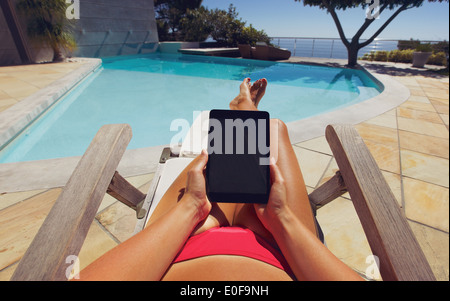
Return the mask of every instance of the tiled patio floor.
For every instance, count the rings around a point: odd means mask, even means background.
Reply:
[[[368,70],[385,71],[410,89],[411,95],[407,101],[395,109],[357,125],[356,128],[368,146],[393,191],[428,259],[438,280],[449,280],[449,83],[448,78],[437,77],[417,70],[410,71],[402,65],[388,65],[383,68],[376,64],[366,64]],[[46,189],[2,194],[0,182],[0,281],[9,279],[60,192],[62,188]],[[318,218],[326,236],[327,246],[340,258],[354,269],[364,274],[367,268],[366,257],[371,254],[362,229],[347,194],[318,211]],[[82,268],[113,247],[131,236],[136,222],[134,211],[106,195],[80,254],[80,260]],[[56,79],[75,69],[81,62],[30,66],[0,67],[0,111],[4,110]],[[334,174],[337,167],[324,136],[294,145],[308,188],[312,190]],[[154,175],[145,174],[127,179],[146,194]]]

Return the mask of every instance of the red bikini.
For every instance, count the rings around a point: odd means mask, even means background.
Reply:
[[[252,258],[267,263],[283,270],[289,274],[293,274],[282,254],[263,239],[249,229],[237,227],[218,227],[213,228],[193,237],[189,238],[184,247],[175,258],[174,263],[180,262],[205,256],[220,255],[237,255]]]

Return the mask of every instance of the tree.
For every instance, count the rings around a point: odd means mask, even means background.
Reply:
[[[202,6],[200,8],[192,10],[190,8],[187,12],[185,16],[180,22],[180,28],[184,41],[195,42],[205,41],[209,37],[212,27],[210,21],[210,14],[209,10]]]
[[[348,51],[348,64],[351,68],[357,65],[358,53],[360,49],[372,43],[399,14],[406,10],[421,6],[425,0],[379,0],[375,1],[365,0],[342,0],[338,1],[334,0],[303,0],[304,6],[317,6],[321,9],[325,10],[330,14],[334,21],[341,39]],[[368,12],[366,16],[365,21],[350,41],[346,36],[336,11],[339,10],[344,10],[357,7],[368,8]],[[368,28],[376,21],[376,17],[381,15],[387,10],[395,11],[379,28],[369,39],[363,42],[360,42],[361,37]],[[448,0],[427,0],[430,2],[448,2]],[[294,0],[299,2],[303,1],[302,0]],[[379,6],[375,5],[379,3]]]
[[[249,44],[254,45],[258,42],[265,42],[270,44],[270,39],[264,31],[255,29],[252,25],[246,26],[246,22],[239,18],[235,7],[231,4],[227,10],[215,9],[208,9],[202,6],[198,9],[192,10],[188,10],[185,17],[181,21],[180,36],[187,41],[204,41],[209,35],[221,45],[235,47],[239,44]]]
[[[71,31],[73,25],[66,17],[67,4],[65,0],[19,0],[16,7],[28,17],[27,30],[28,35],[34,40],[48,44],[54,52],[53,61],[61,61],[63,58],[62,50],[65,49],[71,51],[76,48],[76,43]]]
[[[155,8],[157,25],[158,29],[159,39],[162,40],[177,40],[179,31],[181,26],[181,20],[185,17],[188,10],[198,9],[202,5],[202,0],[155,0],[154,4]]]

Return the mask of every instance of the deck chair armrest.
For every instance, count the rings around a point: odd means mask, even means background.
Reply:
[[[384,281],[397,280],[407,281],[420,280],[436,280],[427,260],[395,198],[363,140],[353,126],[343,125],[329,125],[326,130],[326,136],[356,210],[372,251],[379,258],[381,275]]]
[[[61,280],[68,280],[67,271],[72,262],[66,264],[66,260],[70,255],[78,256],[80,250],[111,180],[131,138],[132,132],[129,125],[121,124],[103,126],[96,135],[75,169],[67,184],[64,188],[19,264],[10,280],[18,281],[31,280],[36,281]]]
[[[314,190],[309,196],[310,203],[312,208],[314,212],[332,201],[337,198],[341,196],[347,192],[347,189],[344,182],[339,170],[335,175],[319,187]]]

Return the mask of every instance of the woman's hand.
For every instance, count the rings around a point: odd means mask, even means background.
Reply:
[[[287,198],[285,182],[284,178],[282,176],[280,171],[273,158],[271,159],[270,172],[272,185],[271,188],[268,203],[266,204],[255,204],[255,210],[259,219],[266,228],[272,233],[274,233],[284,218],[288,217],[291,213],[291,212],[287,204]]]
[[[196,213],[197,222],[201,222],[207,217],[211,210],[212,206],[207,198],[206,191],[206,187],[204,174],[204,170],[208,161],[208,154],[204,149],[201,154],[196,158],[191,169],[188,172],[186,188],[185,192],[180,202],[190,205],[194,205],[196,209],[197,215]]]

